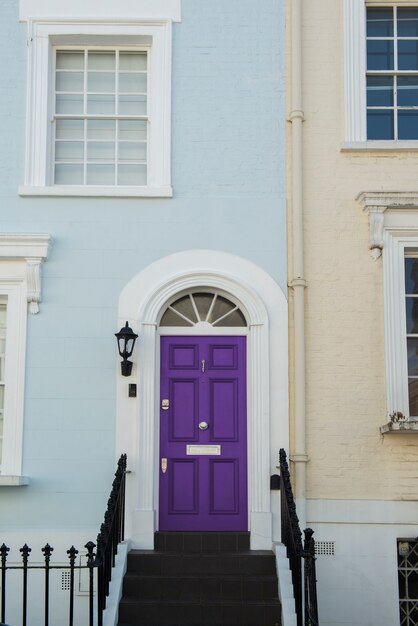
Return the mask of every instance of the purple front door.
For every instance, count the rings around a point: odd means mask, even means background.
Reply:
[[[246,337],[223,336],[181,337],[161,337],[160,462],[160,530],[247,530],[247,447],[246,424]]]

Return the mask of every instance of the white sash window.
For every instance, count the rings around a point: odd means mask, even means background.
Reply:
[[[108,185],[147,186],[147,139],[149,122],[147,100],[147,52],[127,49],[57,49],[55,55],[55,100],[54,185]]]

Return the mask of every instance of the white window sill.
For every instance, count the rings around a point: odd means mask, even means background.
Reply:
[[[380,427],[380,431],[382,435],[391,433],[396,434],[418,434],[418,421],[415,419],[411,419],[407,420],[401,421],[395,423],[389,422]]]
[[[418,140],[404,140],[400,141],[390,140],[377,141],[372,141],[344,142],[341,146],[341,151],[418,151]]]
[[[95,186],[60,186],[20,186],[18,190],[19,196],[52,196],[97,197],[173,197],[173,192],[172,187],[139,187],[121,186],[117,187]]]
[[[29,478],[24,476],[2,475],[0,473],[0,487],[3,486],[17,487],[18,486],[24,486],[29,484]]]

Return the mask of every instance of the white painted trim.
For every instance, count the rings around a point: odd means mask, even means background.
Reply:
[[[122,597],[123,581],[127,568],[128,555],[130,548],[130,542],[123,541],[123,542],[119,544],[114,566],[112,570],[112,577],[110,583],[109,593],[106,604],[106,608],[103,614],[103,626],[117,626],[118,622],[118,614],[120,601]]]
[[[368,141],[348,141],[341,144],[341,151],[371,151],[375,152],[394,151],[418,151],[418,141],[414,140],[384,140],[380,141],[374,140]]]
[[[39,310],[39,303],[41,299],[41,278],[40,271],[42,262],[47,258],[52,241],[50,235],[40,234],[0,234],[0,294],[7,295],[6,378],[1,476],[0,486],[16,486],[27,484],[28,479],[21,476],[22,461],[25,363],[26,347],[27,303],[29,301],[29,311],[36,314]]]
[[[123,18],[150,20],[172,20],[177,22],[181,20],[181,0],[143,0],[120,0],[116,3],[108,0],[100,2],[96,0],[74,0],[70,3],[53,0],[19,0],[19,19],[24,22],[34,18],[51,19],[74,19],[74,15],[80,18],[88,18],[93,16],[97,19],[109,19],[117,20]]]
[[[307,499],[307,507],[308,523],[315,528],[315,524],[325,523],[334,524],[367,524],[390,525],[413,525],[416,529],[418,516],[418,504],[417,500],[411,501],[371,500],[367,499],[363,500],[311,499]]]
[[[251,544],[253,548],[271,548],[272,538],[269,476],[276,471],[278,448],[288,446],[287,302],[285,296],[279,287],[268,274],[247,260],[217,251],[195,250],[175,254],[155,262],[131,280],[120,295],[118,327],[128,321],[139,335],[132,381],[138,384],[138,399],[127,398],[127,381],[118,374],[117,389],[117,426],[116,430],[117,454],[123,451],[128,454],[129,466],[133,473],[129,475],[127,494],[127,520],[128,534],[138,547],[152,547],[157,518],[158,500],[159,457],[158,416],[159,347],[157,325],[160,316],[168,301],[178,293],[193,288],[216,288],[228,293],[239,302],[250,326],[247,344],[249,475],[249,501]]]
[[[111,22],[86,19],[59,20],[51,19],[28,19],[28,69],[26,115],[26,142],[24,183],[19,189],[20,195],[119,196],[170,197],[172,193],[171,186],[171,75],[172,23],[170,19],[155,21],[124,21],[120,18]],[[111,38],[112,45],[124,45],[128,37],[130,42],[135,38],[139,41],[145,37],[152,38],[149,50],[149,111],[148,174],[148,186],[132,188],[123,187],[111,194],[109,188],[57,186],[56,192],[52,191],[51,170],[52,139],[51,126],[51,95],[54,78],[52,74],[52,48],[71,35],[76,35],[81,45],[88,45],[92,37]]]
[[[178,335],[180,336],[186,334],[189,336],[214,335],[219,336],[226,335],[224,336],[235,335],[248,335],[250,329],[243,327],[217,327],[209,326],[204,329],[201,326],[197,325],[193,327],[159,327],[158,334],[162,336],[167,335]]]
[[[30,481],[28,477],[17,475],[19,476],[12,476],[0,474],[0,487],[4,486],[8,486],[12,487],[28,485]]]
[[[418,249],[418,225],[413,231],[409,230],[403,232],[386,230],[384,236],[385,253],[383,258],[384,276],[385,352],[387,380],[387,410],[389,415],[395,411],[400,411],[409,419],[408,384],[406,330],[404,275],[404,263],[405,251],[409,248]]]
[[[365,0],[344,0],[344,17],[343,21],[344,35],[344,84],[345,126],[344,137],[346,142],[361,142],[366,140],[366,11]]]
[[[171,187],[157,187],[153,188],[149,187],[126,187],[122,186],[112,187],[88,186],[57,186],[33,187],[21,185],[18,189],[19,196],[54,196],[58,197],[62,196],[75,197],[173,197],[173,191]]]
[[[292,580],[292,576],[289,563],[286,552],[286,547],[280,543],[275,545],[276,566],[278,577],[278,586],[279,598],[281,605],[282,620],[281,622],[282,626],[297,626],[297,618],[295,608],[294,591]]]
[[[383,259],[384,318],[387,415],[382,417],[382,423],[386,422],[390,413],[399,411],[409,418],[407,359],[404,280],[404,262],[405,250],[409,248],[418,248],[418,227],[417,223],[418,207],[418,192],[414,191],[395,192],[391,191],[360,192],[357,199],[364,211],[369,214],[369,247],[373,257],[376,261],[384,250]]]

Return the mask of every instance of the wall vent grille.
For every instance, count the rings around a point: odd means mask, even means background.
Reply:
[[[65,571],[61,573],[61,589],[62,591],[66,591],[70,590],[70,572],[67,572]]]
[[[335,554],[335,542],[333,541],[315,541],[315,553],[318,557],[319,555],[323,556],[334,556]]]

